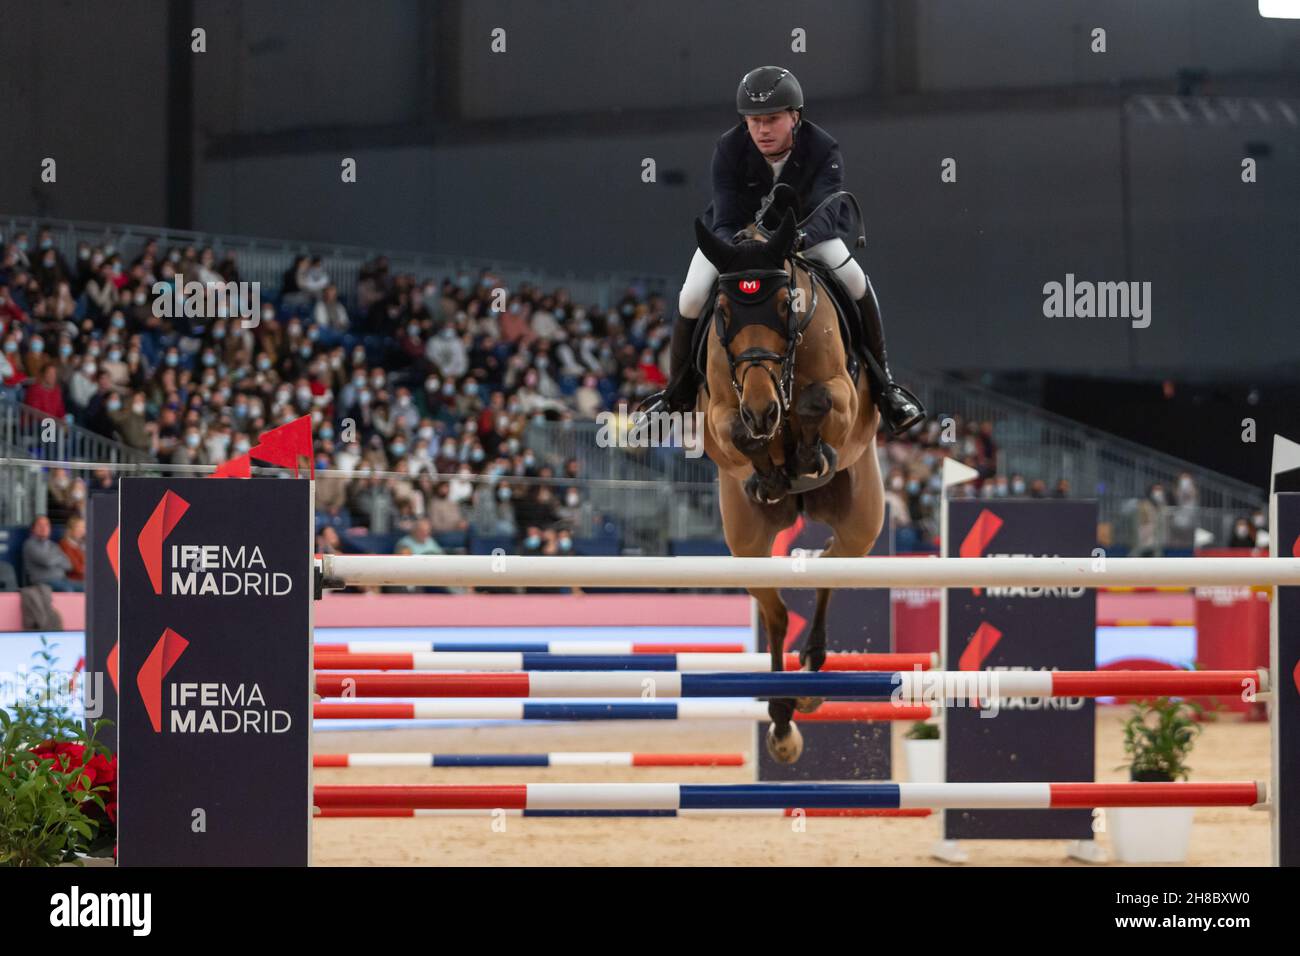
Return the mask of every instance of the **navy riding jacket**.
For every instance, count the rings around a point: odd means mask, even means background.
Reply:
[[[754,144],[743,121],[718,139],[712,162],[713,201],[702,216],[704,223],[719,237],[729,241],[737,231],[754,222],[761,202],[774,185],[771,167]],[[825,130],[804,119],[795,131],[793,147],[778,180],[793,187],[798,196],[800,217],[805,216],[828,195],[843,188],[844,165],[838,144]],[[806,249],[828,239],[853,235],[854,224],[849,205],[842,201],[830,204],[804,228]]]

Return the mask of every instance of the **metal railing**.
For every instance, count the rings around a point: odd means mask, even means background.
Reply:
[[[46,469],[31,467],[30,460],[54,462],[75,461],[116,463],[144,463],[150,461],[150,456],[77,425],[73,425],[6,397],[0,397],[0,453],[5,458],[25,459],[23,464],[6,463],[0,466],[0,525],[27,524],[37,515],[45,512],[48,502]]]
[[[49,228],[56,248],[73,264],[79,241],[100,247],[110,243],[129,262],[150,238],[158,240],[161,255],[171,246],[212,247],[219,261],[226,254],[234,254],[241,281],[256,281],[268,290],[279,290],[283,275],[301,254],[319,255],[343,302],[354,308],[355,292],[362,266],[382,254],[388,258],[391,274],[407,273],[436,281],[465,272],[476,278],[481,270],[487,269],[511,289],[527,284],[548,291],[563,286],[575,302],[606,308],[629,287],[646,292],[663,292],[673,281],[667,276],[620,272],[564,273],[537,269],[518,263],[484,257],[404,252],[340,243],[257,238],[138,225],[0,215],[0,230],[6,239],[23,230],[34,240],[38,229]]]
[[[1120,522],[1124,513],[1124,502],[1144,497],[1151,484],[1162,483],[1172,492],[1180,475],[1189,473],[1196,488],[1200,508],[1236,514],[1248,514],[1264,502],[1264,489],[1238,480],[988,390],[938,374],[908,370],[904,380],[913,385],[934,418],[953,416],[967,422],[991,421],[998,452],[997,472],[1053,481],[1063,477],[1070,482],[1072,497],[1098,498],[1101,522]]]
[[[1180,474],[1190,474],[1197,490],[1198,504],[1184,509],[1168,508],[1160,529],[1161,548],[1192,549],[1197,528],[1211,533],[1217,543],[1225,542],[1234,519],[1249,514],[1264,501],[1262,489],[978,387],[938,374],[907,370],[902,379],[914,386],[935,418],[953,417],[964,423],[992,421],[999,474],[1023,474],[1028,481],[1068,479],[1072,497],[1098,499],[1100,523],[1109,524],[1116,543],[1134,541],[1136,503],[1153,483],[1164,483],[1172,494]],[[680,447],[642,448],[612,447],[602,440],[602,425],[589,421],[532,423],[525,438],[534,450],[555,460],[576,460],[581,475],[601,479],[652,482],[624,495],[606,488],[602,505],[612,510],[646,553],[663,553],[672,538],[720,538],[715,467],[707,458],[688,458]]]

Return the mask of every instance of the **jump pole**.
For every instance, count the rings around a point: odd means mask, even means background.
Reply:
[[[553,702],[495,699],[456,699],[406,702],[319,702],[314,704],[313,715],[316,720],[502,720],[525,721],[704,720],[761,721],[770,719],[767,702],[738,700],[695,700],[598,703],[586,701]],[[911,721],[930,719],[934,711],[930,706],[896,706],[891,703],[826,702],[812,714],[795,713],[794,720],[804,723],[816,722],[847,723],[900,720]]]
[[[520,556],[409,556],[323,555],[320,560],[324,587],[367,586],[503,586],[727,588],[771,587],[780,588],[1056,587],[1183,586],[1300,585],[1300,558],[1106,558],[1102,557],[900,558],[819,558],[801,563],[785,558],[690,557],[625,557],[619,558]]]
[[[415,809],[630,810],[835,808],[839,809],[1064,808],[1182,806],[1257,806],[1266,802],[1267,786],[1261,781],[1201,783],[849,783],[685,784],[625,783],[591,784],[542,783],[492,786],[316,786],[313,804],[323,810],[352,807],[385,807]]]
[[[567,654],[482,652],[341,653],[317,650],[313,656],[316,671],[351,670],[469,671],[511,672],[522,671],[614,671],[747,672],[768,670],[772,661],[768,653],[710,653],[581,655]],[[934,668],[937,664],[937,653],[872,654],[868,653],[836,653],[828,655],[821,672],[856,671],[890,671]],[[784,655],[784,671],[798,671],[801,667],[797,653]]]
[[[695,810],[691,809],[661,810],[566,810],[472,809],[456,810],[388,807],[315,808],[317,818],[409,818],[432,817],[493,817],[499,815],[528,818],[651,818],[788,817],[829,818],[921,818],[931,816],[933,811],[927,808],[885,809],[861,808],[787,808],[781,809],[755,808]]]
[[[747,757],[742,753],[672,753],[592,752],[507,753],[487,754],[449,754],[394,752],[357,752],[342,754],[313,754],[313,767],[318,769],[333,768],[389,768],[406,767],[439,768],[530,767],[566,767],[589,766],[636,768],[744,766]]]
[[[316,693],[323,697],[523,698],[624,697],[636,698],[827,697],[904,701],[910,703],[963,702],[1012,697],[1054,697],[1248,695],[1268,690],[1266,671],[1043,671],[783,672],[682,674],[671,672],[539,672],[482,674],[370,673],[322,672],[316,675]]]

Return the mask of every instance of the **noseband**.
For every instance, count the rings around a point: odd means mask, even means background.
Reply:
[[[775,309],[765,305],[783,286],[788,292],[788,304],[793,302],[797,286],[792,272],[784,269],[751,269],[720,274],[718,284],[729,300],[731,316],[729,322],[725,321],[720,309],[714,308],[715,329],[729,364],[731,383],[739,401],[744,377],[755,366],[761,368],[771,379],[780,399],[782,412],[787,414],[792,400],[796,350],[817,306],[816,281],[811,282],[811,304],[797,313],[790,307],[784,323]],[[765,326],[781,334],[787,343],[784,354],[757,347],[748,348],[737,356],[731,356],[730,343],[742,329],[756,325]],[[779,363],[780,377],[765,363]]]

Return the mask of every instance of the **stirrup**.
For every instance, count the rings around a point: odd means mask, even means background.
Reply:
[[[891,434],[900,435],[924,420],[926,416],[924,407],[918,398],[905,387],[891,381],[884,384],[881,390],[881,400],[882,410]]]

